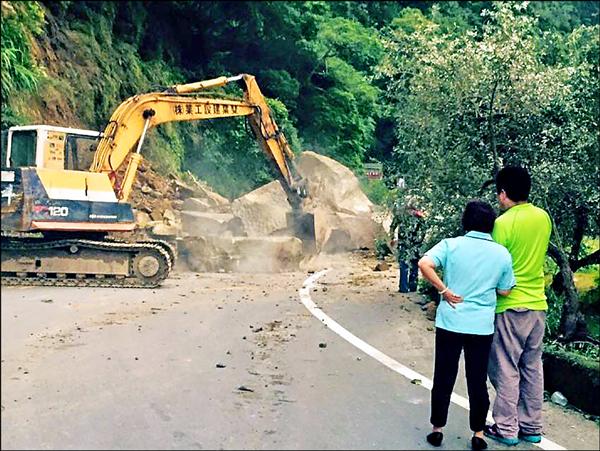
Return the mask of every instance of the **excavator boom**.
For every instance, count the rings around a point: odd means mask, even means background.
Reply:
[[[285,137],[276,124],[264,97],[257,84],[254,75],[242,74],[234,77],[221,77],[211,80],[180,85],[175,85],[160,93],[151,93],[134,96],[123,102],[115,111],[111,117],[98,147],[89,171],[109,174],[111,181],[116,184],[116,171],[129,159],[128,166],[120,186],[116,186],[117,198],[123,202],[127,201],[141,160],[139,156],[142,143],[148,129],[163,123],[179,121],[190,121],[241,116],[247,116],[250,126],[258,142],[268,159],[272,161],[277,169],[279,176],[295,207],[299,202],[292,193],[300,193],[303,188],[302,180],[296,173],[293,163],[294,155]],[[244,90],[244,99],[239,101],[217,99],[206,97],[197,97],[192,95],[204,90],[223,86],[233,82],[239,82]]]

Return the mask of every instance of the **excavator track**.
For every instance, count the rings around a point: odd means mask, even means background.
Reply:
[[[96,287],[150,288],[159,286],[168,276],[174,263],[175,253],[169,244],[160,240],[151,240],[131,242],[108,239],[98,240],[76,239],[44,240],[2,235],[2,285]]]

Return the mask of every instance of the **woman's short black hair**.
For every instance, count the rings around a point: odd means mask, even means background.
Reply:
[[[506,166],[498,172],[495,179],[497,194],[504,190],[508,198],[514,202],[527,201],[531,190],[531,178],[527,169],[517,166]]]
[[[491,233],[493,229],[496,217],[496,213],[489,203],[479,200],[473,200],[468,202],[463,213],[462,220],[462,225],[465,232],[476,231],[486,233]]]

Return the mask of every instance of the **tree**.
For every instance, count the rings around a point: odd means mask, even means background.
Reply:
[[[572,339],[583,332],[578,326],[578,299],[572,276],[573,268],[596,261],[597,256],[581,256],[580,236],[598,233],[597,217],[588,214],[598,202],[598,139],[598,40],[593,38],[599,28],[586,26],[576,29],[565,41],[563,58],[548,58],[547,52],[557,50],[546,46],[549,32],[543,33],[525,3],[495,3],[492,9],[484,11],[485,22],[481,30],[471,29],[461,34],[442,33],[438,24],[413,11],[410,25],[399,19],[387,33],[387,57],[380,67],[381,76],[390,84],[389,98],[397,110],[397,144],[395,151],[398,172],[408,174],[407,183],[417,190],[429,206],[430,241],[457,233],[459,213],[469,198],[482,196],[495,203],[488,182],[500,167],[507,164],[521,164],[529,168],[533,179],[532,201],[546,208],[554,219],[555,226],[550,256],[554,258],[561,269],[566,297],[561,325],[565,339]]]
[[[315,56],[312,69],[307,73],[301,88],[301,97],[299,101],[298,123],[303,132],[304,142],[311,149],[330,156],[353,168],[361,167],[366,152],[374,143],[373,138],[377,116],[379,91],[370,81],[369,75],[381,59],[382,49],[380,39],[376,30],[364,27],[358,22],[349,19],[324,17],[319,22],[316,37],[313,41],[303,43],[304,48]]]

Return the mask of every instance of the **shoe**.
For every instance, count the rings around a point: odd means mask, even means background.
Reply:
[[[482,438],[475,436],[473,436],[471,442],[471,448],[476,451],[483,450],[487,449],[487,443]]]
[[[540,443],[541,441],[541,434],[527,434],[520,431],[518,437],[523,440],[530,443]]]
[[[498,442],[508,446],[514,446],[519,444],[519,438],[515,437],[505,437],[501,435],[497,428],[497,424],[490,425],[486,425],[484,428],[484,435],[488,437],[493,439]]]
[[[443,433],[439,432],[433,432],[429,434],[428,434],[426,438],[428,442],[432,445],[438,448],[441,444],[443,439]]]

